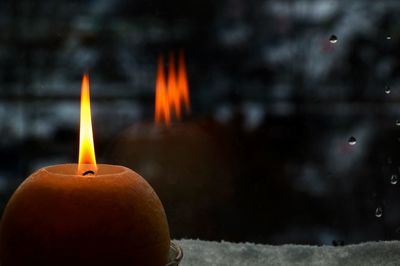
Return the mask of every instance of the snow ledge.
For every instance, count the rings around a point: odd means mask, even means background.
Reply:
[[[183,259],[180,265],[185,266],[213,265],[214,266],[244,266],[248,265],[255,266],[265,266],[269,265],[284,266],[314,266],[318,265],[329,266],[361,266],[400,265],[400,241],[367,242],[362,244],[342,246],[341,247],[327,246],[287,245],[278,246],[244,243],[217,242],[197,240],[178,240],[177,243],[182,247],[184,255]]]

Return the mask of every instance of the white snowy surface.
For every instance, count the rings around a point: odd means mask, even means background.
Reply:
[[[201,265],[230,266],[244,266],[248,265],[257,266],[267,266],[271,265],[284,266],[313,266],[317,265],[330,266],[368,266],[391,265],[396,266],[400,265],[400,241],[380,242],[370,242],[354,245],[349,245],[340,247],[328,246],[285,245],[278,246],[243,243],[217,242],[194,240],[178,240],[177,242],[183,249],[184,256],[180,266],[197,266]]]

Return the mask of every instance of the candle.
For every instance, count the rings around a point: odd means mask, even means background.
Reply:
[[[160,266],[166,264],[170,243],[169,231],[166,217],[162,204],[153,189],[141,176],[129,169],[121,166],[102,164],[97,165],[95,160],[91,121],[88,77],[84,76],[82,85],[81,108],[81,122],[79,164],[68,164],[46,167],[35,172],[22,183],[12,196],[5,209],[0,228],[0,261],[2,266],[61,265],[108,265],[128,266],[139,265]]]

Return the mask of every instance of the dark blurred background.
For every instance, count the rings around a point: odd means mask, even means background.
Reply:
[[[125,165],[142,174],[157,191],[166,208],[173,238],[193,238],[278,244],[287,243],[330,244],[338,245],[371,240],[400,239],[400,183],[396,183],[400,164],[400,119],[400,81],[399,77],[400,33],[400,2],[395,0],[224,0],[220,1],[148,0],[81,1],[75,0],[42,1],[22,0],[2,0],[0,4],[0,201],[2,210],[13,191],[30,173],[43,166],[77,161],[78,145],[80,76],[86,71],[90,72],[94,134],[98,162]],[[168,129],[154,131],[154,99],[157,55],[185,49],[191,98],[192,112]],[[337,43],[330,42],[331,35],[337,36]],[[356,142],[348,143],[352,135]]]

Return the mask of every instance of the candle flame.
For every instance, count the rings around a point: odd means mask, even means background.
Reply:
[[[184,54],[182,50],[178,57],[178,67],[176,68],[175,58],[174,53],[170,52],[168,60],[168,79],[166,79],[163,58],[161,54],[159,57],[157,71],[155,106],[155,121],[157,125],[163,123],[168,127],[170,126],[172,113],[174,114],[177,120],[181,120],[182,114],[182,102],[185,107],[186,112],[189,113],[190,111],[189,89],[186,68]]]
[[[81,175],[86,171],[91,170],[95,172],[97,169],[95,154],[93,135],[92,126],[91,116],[90,99],[89,78],[88,74],[84,74],[82,82],[81,93],[81,99],[80,122],[80,128],[79,151],[79,155],[78,174]]]

